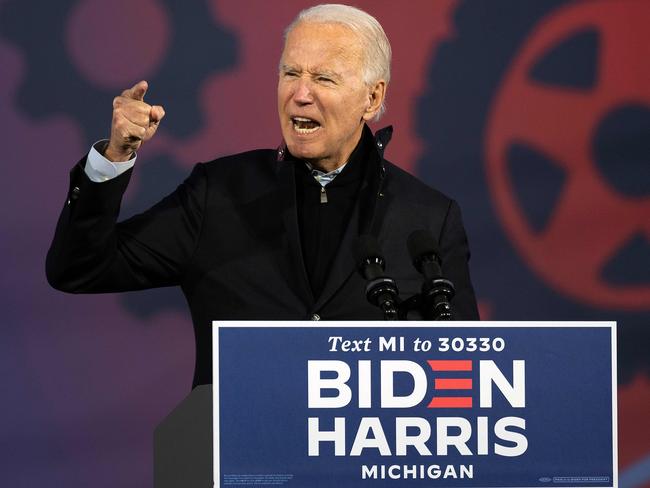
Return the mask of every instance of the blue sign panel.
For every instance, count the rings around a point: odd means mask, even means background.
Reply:
[[[614,323],[458,323],[442,326],[430,323],[334,323],[316,326],[312,323],[218,323],[214,331],[215,481],[216,486],[280,486],[310,488],[407,487],[535,487],[539,486],[616,487],[615,327]]]

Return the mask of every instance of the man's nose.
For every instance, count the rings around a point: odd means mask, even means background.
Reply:
[[[297,83],[294,93],[294,99],[296,103],[303,104],[308,104],[313,103],[313,93],[312,88],[311,81],[304,79],[299,79]]]

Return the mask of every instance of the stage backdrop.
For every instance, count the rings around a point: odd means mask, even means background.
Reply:
[[[167,115],[155,139],[143,149],[123,207],[124,217],[146,207],[174,188],[196,162],[257,147],[274,147],[280,142],[275,103],[276,74],[283,27],[310,1],[180,0],[0,0],[0,137],[2,156],[0,251],[2,262],[0,366],[3,396],[0,405],[0,484],[15,487],[52,486],[137,487],[152,484],[152,430],[190,389],[193,364],[193,339],[189,315],[177,289],[113,295],[70,296],[49,289],[44,276],[44,257],[67,189],[68,171],[92,144],[109,134],[112,98],[142,78],[151,82],[147,100],[164,105]],[[394,46],[393,82],[388,92],[388,112],[378,126],[393,124],[396,132],[386,156],[460,202],[472,248],[471,269],[484,320],[616,320],[619,324],[619,415],[621,487],[650,487],[650,93],[650,0],[535,1],[425,0],[403,2],[366,0],[354,2],[380,19]]]

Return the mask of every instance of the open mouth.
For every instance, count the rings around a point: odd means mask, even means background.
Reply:
[[[308,134],[313,133],[320,129],[321,125],[317,122],[312,119],[307,118],[303,117],[292,117],[291,120],[293,125],[293,129],[300,134]]]

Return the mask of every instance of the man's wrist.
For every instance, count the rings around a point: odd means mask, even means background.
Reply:
[[[112,162],[117,163],[121,163],[129,161],[134,158],[134,152],[130,151],[126,153],[118,150],[114,150],[111,146],[109,141],[107,141],[104,146],[99,152],[107,159]]]
[[[102,182],[107,181],[118,176],[132,168],[135,163],[136,157],[135,152],[130,160],[122,162],[115,162],[111,161],[103,154],[108,146],[108,140],[96,142],[90,149],[85,166],[85,172],[91,181],[96,182]]]

